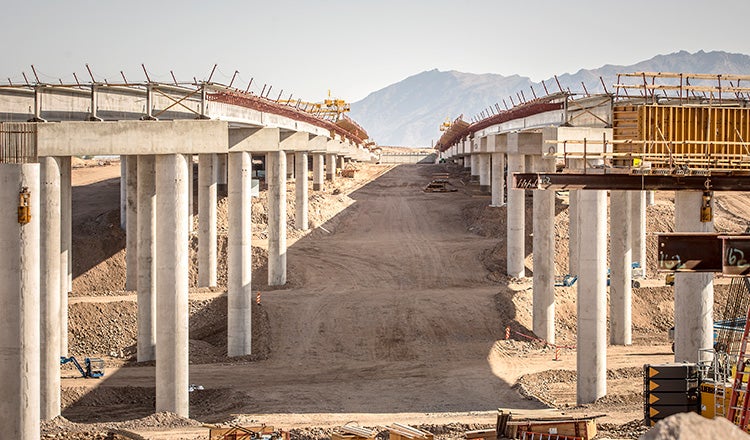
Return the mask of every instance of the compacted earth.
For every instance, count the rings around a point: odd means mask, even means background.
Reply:
[[[74,171],[74,280],[69,302],[69,355],[104,358],[107,366],[104,379],[82,379],[67,365],[63,367],[63,417],[42,424],[44,438],[101,439],[207,439],[209,423],[266,424],[292,431],[293,438],[327,439],[334,427],[351,421],[378,428],[396,422],[420,426],[443,438],[461,438],[465,430],[494,426],[497,408],[534,409],[553,407],[575,415],[599,415],[599,438],[630,439],[643,435],[642,366],[672,361],[668,331],[673,324],[673,290],[655,270],[655,232],[671,232],[674,224],[673,193],[658,193],[654,205],[648,207],[649,278],[633,294],[634,345],[608,348],[607,396],[592,405],[576,406],[575,395],[576,290],[574,286],[557,288],[556,325],[559,351],[534,338],[531,329],[531,278],[511,279],[505,276],[505,207],[492,207],[464,168],[453,165],[392,165],[360,164],[354,178],[338,178],[319,191],[310,191],[310,231],[294,229],[294,182],[288,184],[288,284],[280,288],[270,288],[266,281],[267,202],[264,187],[253,201],[253,285],[261,294],[261,304],[253,309],[253,355],[237,358],[226,357],[226,188],[219,188],[219,285],[214,288],[195,288],[197,236],[191,236],[190,353],[190,382],[197,387],[190,395],[190,419],[155,411],[154,362],[136,363],[135,356],[137,302],[135,292],[125,291],[125,236],[120,227],[119,163],[78,163]],[[747,227],[750,197],[740,193],[718,195],[715,224],[718,231],[741,232]],[[568,265],[567,192],[556,194],[556,272],[565,275]],[[448,173],[455,192],[427,193],[422,190],[437,172]],[[728,286],[724,279],[716,279],[716,302],[720,305]],[[532,274],[531,236],[527,237],[527,278]],[[532,230],[531,193],[527,198],[527,233]]]

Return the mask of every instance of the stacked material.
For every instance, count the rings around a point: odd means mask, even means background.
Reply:
[[[403,424],[393,423],[392,425],[384,427],[389,431],[389,440],[412,440],[416,439],[427,440],[433,440],[434,438],[433,434],[429,432]]]

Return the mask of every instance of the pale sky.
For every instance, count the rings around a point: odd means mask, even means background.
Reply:
[[[145,63],[153,80],[171,81],[170,69],[180,81],[207,79],[214,64],[219,66],[213,80],[227,84],[236,69],[240,73],[234,85],[244,90],[251,77],[257,94],[264,84],[273,84],[272,98],[280,91],[311,101],[321,100],[331,88],[332,94],[352,102],[406,77],[432,68],[477,73],[520,74],[538,80],[608,64],[631,64],[657,55],[679,51],[718,50],[750,54],[750,40],[745,23],[750,14],[750,0],[628,0],[624,1],[584,0],[445,1],[441,0],[336,0],[302,1],[280,0],[146,1],[26,0],[4,3],[0,17],[0,82],[22,82],[22,70],[33,81],[30,65],[34,63],[42,82],[73,82],[72,72],[88,82],[84,63],[90,63],[97,80],[121,81],[121,69],[129,81],[144,81],[140,63]]]

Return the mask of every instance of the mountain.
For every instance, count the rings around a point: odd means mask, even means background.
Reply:
[[[360,101],[351,104],[351,117],[363,126],[378,144],[420,147],[428,146],[440,136],[439,125],[448,118],[452,120],[463,113],[465,120],[470,121],[473,116],[497,103],[503,108],[503,99],[511,106],[510,95],[517,102],[517,93],[522,91],[527,99],[531,98],[531,86],[539,94],[543,93],[542,84],[533,82],[530,78],[517,75],[505,76],[494,74],[476,74],[434,69],[417,74],[372,93]],[[750,74],[750,56],[717,51],[691,53],[681,51],[672,54],[662,55],[631,65],[606,65],[599,68],[558,75],[561,86],[574,92],[583,92],[582,81],[590,93],[602,93],[601,76],[610,93],[619,73],[641,71],[707,73]],[[558,90],[554,77],[544,81],[550,92]]]

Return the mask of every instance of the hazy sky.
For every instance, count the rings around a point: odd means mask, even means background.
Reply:
[[[144,81],[140,63],[145,63],[153,79],[169,82],[172,69],[179,80],[206,79],[215,63],[219,66],[213,80],[228,84],[235,70],[241,72],[235,85],[244,89],[252,76],[256,94],[265,83],[273,84],[273,98],[280,90],[311,101],[322,99],[330,88],[334,95],[353,101],[413,74],[434,68],[477,73],[522,74],[536,80],[605,64],[630,64],[665,52],[707,50],[750,53],[745,22],[750,15],[749,0],[628,0],[624,1],[586,0],[445,1],[441,0],[338,0],[298,1],[281,0],[145,1],[26,0],[5,3],[0,18],[0,81],[22,82],[22,70],[33,82],[30,65],[35,64],[42,82],[73,81],[74,70],[80,79],[89,79],[83,64],[90,63],[97,80],[119,81],[121,69],[130,81]]]

